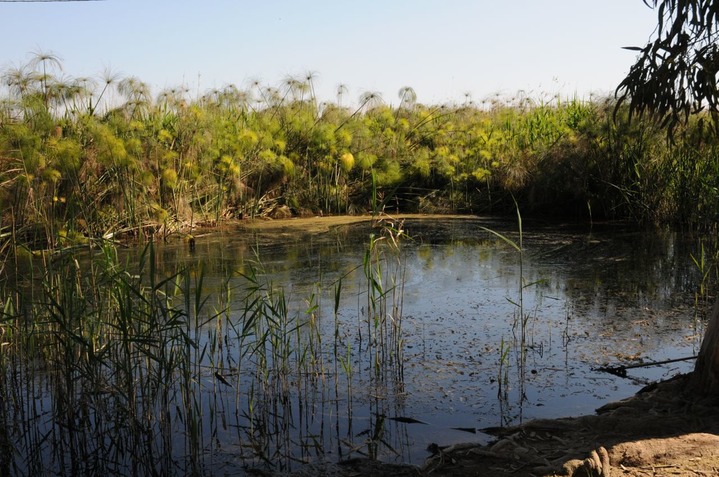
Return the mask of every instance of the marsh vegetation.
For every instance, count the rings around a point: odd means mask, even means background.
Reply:
[[[69,254],[29,254],[6,285],[2,329],[4,471],[14,474],[220,474],[258,469],[283,472],[314,464],[363,457],[389,462],[422,464],[430,444],[489,440],[481,428],[513,425],[535,418],[585,414],[606,401],[624,397],[650,381],[690,369],[681,363],[633,372],[628,380],[596,371],[601,364],[638,362],[694,354],[701,334],[701,321],[695,317],[692,291],[701,276],[687,257],[697,242],[677,235],[643,235],[626,228],[565,228],[559,231],[534,222],[523,234],[524,257],[504,239],[520,242],[516,223],[473,219],[387,220],[334,228],[328,232],[283,234],[234,228],[199,239],[193,253],[183,241],[126,249],[100,242]]]
[[[314,95],[314,76],[290,77],[274,88],[255,82],[243,88],[232,85],[202,93],[191,93],[185,85],[153,94],[140,79],[106,73],[97,79],[67,77],[57,56],[39,52],[29,64],[3,71],[4,95],[0,101],[0,197],[3,205],[3,235],[34,249],[51,249],[79,243],[89,238],[166,234],[229,218],[267,216],[279,217],[376,212],[382,209],[391,212],[513,214],[516,202],[525,215],[561,216],[584,220],[627,219],[642,223],[709,224],[717,214],[716,138],[698,118],[675,133],[676,144],[668,146],[665,134],[649,122],[627,120],[627,112],[606,98],[563,98],[553,95],[494,97],[475,102],[468,96],[462,104],[424,105],[410,86],[402,89],[396,102],[368,92],[349,108],[345,90],[339,87],[337,102],[320,102]]]
[[[652,124],[626,120],[626,112],[606,99],[531,98],[524,95],[451,105],[422,105],[410,87],[401,89],[397,106],[386,105],[376,93],[367,93],[349,109],[340,89],[336,103],[317,103],[312,77],[289,78],[276,88],[254,83],[243,89],[232,86],[192,97],[183,86],[154,96],[140,80],[107,74],[100,80],[60,78],[61,65],[54,55],[39,54],[29,65],[3,72],[7,92],[0,104],[0,299],[0,473],[78,475],[212,475],[251,469],[285,472],[311,462],[337,462],[359,456],[402,463],[419,463],[432,443],[486,438],[481,428],[519,424],[527,419],[589,412],[600,403],[627,395],[643,383],[687,369],[680,363],[630,376],[632,380],[600,374],[595,367],[613,362],[629,363],[695,354],[717,269],[712,235],[693,236],[693,230],[711,230],[718,211],[716,138],[697,121],[681,127],[672,145]],[[196,228],[235,219],[371,213],[366,224],[333,228],[321,236],[293,231],[253,232],[240,222],[201,238]],[[405,221],[397,213],[491,213],[508,219]],[[637,225],[682,225],[687,233],[637,232]],[[560,218],[579,226],[557,225]]]

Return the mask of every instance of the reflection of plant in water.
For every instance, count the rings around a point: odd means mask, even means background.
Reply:
[[[517,365],[518,383],[519,422],[522,422],[523,403],[527,399],[525,391],[527,351],[531,348],[538,349],[541,354],[543,350],[543,343],[535,344],[533,335],[532,342],[528,344],[528,326],[532,315],[525,310],[524,289],[537,284],[537,282],[525,283],[524,264],[523,231],[522,218],[518,206],[515,201],[518,227],[518,240],[515,241],[503,234],[485,227],[480,228],[494,235],[518,252],[519,281],[516,301],[508,297],[508,301],[515,306],[512,328]],[[512,417],[505,415],[505,408],[508,408],[510,387],[508,355],[511,347],[502,337],[500,348],[500,353],[498,377],[498,395],[503,421],[510,422]]]
[[[121,264],[114,247],[105,242],[88,249],[86,255],[37,256],[42,263],[30,263],[41,273],[19,286],[5,285],[0,323],[0,446],[0,474],[44,474],[50,472],[80,474],[202,474],[235,442],[242,462],[265,465],[280,471],[290,469],[294,462],[313,460],[325,452],[331,423],[341,454],[377,456],[397,453],[383,416],[391,415],[386,403],[374,397],[370,409],[371,432],[357,443],[352,432],[353,383],[362,382],[361,371],[368,365],[373,391],[401,393],[403,372],[402,301],[404,272],[399,243],[405,235],[401,223],[382,218],[380,234],[368,243],[364,280],[368,302],[366,322],[341,319],[341,299],[348,274],[334,284],[334,332],[326,333],[321,324],[323,310],[318,287],[303,300],[295,300],[265,277],[261,267],[246,266],[243,273],[217,284],[216,303],[209,307],[210,294],[201,265],[166,274],[157,267],[154,246],[148,245],[133,270]],[[365,348],[359,338],[364,329],[370,329]],[[340,419],[350,419],[348,426],[338,424]]]
[[[387,452],[396,453],[385,437],[384,415],[387,411],[375,397],[370,404],[370,429],[352,436],[353,383],[360,377],[365,362],[371,370],[369,378],[374,397],[394,386],[396,392],[402,389],[403,348],[402,329],[402,298],[404,278],[404,265],[401,258],[400,241],[405,235],[401,223],[381,218],[379,236],[372,235],[366,249],[363,265],[367,299],[367,314],[352,329],[352,323],[342,321],[340,309],[347,275],[343,275],[333,285],[331,341],[325,340],[320,326],[323,311],[317,294],[313,293],[304,301],[305,307],[300,314],[292,314],[290,300],[281,289],[262,281],[256,269],[244,274],[245,286],[244,307],[234,321],[245,324],[236,328],[237,343],[243,357],[247,353],[251,383],[247,398],[255,404],[249,410],[249,427],[244,437],[252,444],[253,453],[267,463],[272,461],[279,470],[291,467],[293,448],[288,439],[293,427],[300,426],[300,448],[315,455],[323,453],[324,438],[311,430],[318,425],[324,430],[325,412],[306,414],[302,411],[323,408],[334,401],[334,420],[344,414],[350,421],[346,436],[341,436],[338,421],[335,428],[336,438],[346,446],[338,451],[349,456],[356,453],[375,458]],[[333,357],[330,369],[324,362],[327,355]],[[357,337],[360,346],[353,347],[353,335]],[[293,413],[299,411],[299,424]],[[339,391],[344,382],[346,392]],[[356,437],[365,437],[357,443]],[[363,327],[366,335],[363,341]]]
[[[377,229],[373,252],[379,256],[381,288],[366,278],[358,255],[321,275],[336,280],[319,287],[314,269],[304,271],[289,289],[276,287],[287,263],[269,260],[253,269],[243,260],[244,276],[211,276],[213,261],[207,261],[207,278],[191,256],[189,270],[163,269],[163,262],[150,274],[149,249],[143,265],[123,266],[108,246],[108,265],[102,265],[98,252],[92,260],[76,256],[80,266],[54,255],[52,274],[37,266],[35,277],[47,277],[47,286],[37,286],[19,302],[6,292],[0,330],[0,423],[9,423],[0,430],[0,458],[0,473],[21,473],[27,467],[39,474],[53,472],[63,452],[74,448],[75,462],[90,462],[98,472],[132,472],[130,451],[159,471],[202,472],[216,465],[270,467],[277,472],[298,467],[297,462],[375,455],[383,459],[416,461],[418,448],[410,437],[419,426],[399,425],[396,417],[426,412],[424,392],[442,402],[438,414],[449,406],[473,416],[456,388],[470,396],[478,382],[450,374],[469,368],[490,375],[500,388],[476,389],[482,397],[481,419],[503,419],[502,424],[516,424],[520,349],[522,321],[518,312],[516,251],[492,239],[483,241],[479,251],[492,250],[504,273],[514,273],[513,277],[489,284],[487,297],[499,297],[499,321],[471,323],[459,312],[454,322],[445,317],[414,323],[415,308],[395,313],[402,301],[393,297],[393,275],[400,275],[392,237]],[[527,395],[533,400],[532,388],[541,389],[545,375],[569,375],[576,365],[575,348],[596,349],[584,336],[582,318],[570,323],[561,312],[546,315],[548,320],[535,320],[533,294],[520,301],[532,316],[526,324]],[[456,364],[459,351],[448,348],[435,358],[434,350],[448,342],[434,330],[453,330],[490,324],[489,333],[477,332],[477,342],[496,341],[481,348],[495,356]],[[410,339],[406,352],[417,360],[406,368],[410,393],[404,394],[395,363],[401,366],[403,346],[396,352],[391,342],[400,343]],[[368,296],[376,297],[375,311],[389,311],[377,332],[386,335],[369,345],[368,330],[376,331],[368,310]],[[445,267],[451,275],[477,253],[468,246]],[[543,342],[546,367],[537,379],[530,372],[533,358],[540,356]],[[93,442],[111,433],[112,455],[106,458]],[[400,239],[400,258],[412,268],[414,248]],[[535,277],[534,250],[533,245],[523,264],[525,277]],[[48,318],[46,290],[61,306],[52,320]],[[572,367],[561,372],[561,357],[551,345],[561,343]],[[430,278],[461,294],[455,283],[438,274]],[[114,330],[109,325],[118,302],[127,318],[118,317]],[[481,286],[496,270],[482,263]],[[67,439],[50,451],[51,431]],[[392,318],[400,316],[399,339],[392,338]],[[454,395],[429,387],[450,382]],[[112,369],[112,357],[123,358],[123,368]],[[125,284],[125,292],[115,291],[114,278]],[[539,415],[547,410],[525,408],[525,414]],[[92,298],[81,306],[72,295]],[[510,314],[515,318],[514,336],[510,336]],[[476,221],[464,233],[476,236]],[[465,301],[447,303],[465,311]],[[396,222],[389,224],[394,231],[406,228]],[[154,258],[162,260],[168,251],[166,247]],[[445,316],[455,315],[453,307],[442,311]],[[543,325],[552,326],[547,342]],[[556,395],[555,387],[538,400]],[[137,471],[154,470],[142,462]],[[237,268],[223,261],[222,271]],[[14,402],[29,403],[20,412]],[[440,375],[420,373],[441,368]],[[86,424],[90,413],[98,424]],[[51,430],[51,426],[62,422],[62,430]],[[420,289],[434,291],[433,282]],[[532,341],[534,325],[537,329],[536,344]],[[382,342],[387,352],[376,352]],[[507,306],[506,295],[516,304]],[[43,260],[34,253],[29,260]],[[376,373],[375,363],[385,367]]]
[[[198,356],[205,352],[198,346],[196,317],[203,313],[204,301],[193,303],[188,287],[192,281],[199,294],[203,294],[201,278],[193,280],[188,270],[162,277],[155,265],[154,249],[148,246],[141,256],[137,269],[132,272],[121,267],[114,248],[102,242],[98,248],[90,249],[90,258],[72,254],[47,257],[39,266],[43,277],[26,288],[4,289],[8,301],[2,316],[2,326],[5,333],[3,376],[18,376],[22,382],[0,388],[3,428],[11,429],[5,440],[13,449],[2,473],[21,475],[32,473],[46,474],[51,468],[60,473],[85,474],[167,474],[178,470],[198,474],[201,464],[199,458],[203,446],[200,386],[197,376]],[[185,436],[183,463],[177,462],[175,437],[179,432]]]
[[[396,376],[401,383],[403,371],[402,305],[406,270],[402,260],[400,242],[406,237],[402,221],[395,221],[388,217],[382,217],[376,222],[380,229],[379,236],[372,234],[364,256],[363,269],[368,284],[367,307],[368,341],[367,346],[373,357],[373,366],[376,376],[380,377],[381,373],[391,369],[396,372]]]
[[[504,419],[505,411],[509,404],[509,356],[510,348],[507,343],[506,344],[502,336],[499,352],[499,360],[497,376],[497,380],[498,386],[497,395],[500,407],[500,413]]]

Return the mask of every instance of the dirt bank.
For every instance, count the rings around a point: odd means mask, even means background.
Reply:
[[[383,215],[373,216],[369,215],[347,216],[336,216],[297,218],[277,220],[265,219],[258,219],[239,221],[239,225],[248,229],[263,230],[299,230],[307,232],[316,233],[326,231],[335,226],[347,225],[355,223],[372,221],[381,218],[390,220],[415,219],[477,219],[477,216],[459,215],[438,215],[416,214],[400,214],[396,215]]]
[[[631,398],[604,406],[594,415],[571,418],[536,420],[517,427],[488,429],[497,439],[486,447],[472,444],[433,448],[434,454],[420,467],[387,465],[361,459],[302,470],[295,475],[370,476],[483,476],[506,477],[567,476],[580,477],[719,476],[719,401],[715,399],[695,399],[683,393],[689,376],[683,375],[668,381],[647,387]]]

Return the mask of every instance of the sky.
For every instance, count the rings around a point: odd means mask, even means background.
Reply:
[[[29,2],[0,0],[0,69],[5,70],[26,64],[36,52],[53,53],[61,58],[65,77],[100,77],[106,69],[123,77],[134,76],[150,85],[154,95],[167,88],[186,86],[191,97],[232,84],[244,89],[257,79],[264,85],[278,87],[289,77],[303,78],[312,72],[319,101],[336,101],[338,85],[346,85],[349,99],[356,101],[363,92],[379,92],[386,103],[399,104],[399,89],[408,85],[416,91],[418,101],[426,104],[463,103],[467,92],[475,102],[498,95],[508,98],[519,92],[538,100],[557,94],[588,99],[592,95],[611,94],[628,71],[637,54],[621,47],[645,45],[656,25],[656,14],[640,0],[183,0],[112,0],[69,2]]]

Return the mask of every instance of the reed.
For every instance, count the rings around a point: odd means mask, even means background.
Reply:
[[[44,473],[53,470],[76,473],[165,473],[175,471],[178,466],[194,473],[199,472],[199,459],[192,459],[188,466],[176,463],[177,453],[173,448],[175,428],[170,415],[175,412],[184,421],[191,448],[201,450],[196,411],[199,398],[192,363],[202,360],[202,351],[197,344],[197,329],[192,329],[186,301],[177,300],[183,294],[187,297],[189,276],[181,273],[162,278],[156,268],[153,248],[150,244],[142,253],[137,271],[121,266],[114,249],[104,242],[80,255],[51,256],[43,264],[43,275],[38,283],[29,285],[40,294],[16,293],[20,307],[6,306],[3,312],[3,326],[19,329],[3,351],[6,362],[12,362],[15,371],[27,376],[26,393],[9,401],[7,393],[3,402],[30,404],[37,385],[50,391],[42,398],[52,410],[53,420],[40,422],[43,409],[26,408],[22,421],[13,424],[27,436],[12,443],[22,459],[13,461],[13,471],[22,475],[35,469]],[[46,435],[41,444],[31,436]],[[201,303],[194,306],[194,313],[201,313]],[[182,405],[177,401],[178,393],[183,394]]]
[[[699,276],[699,282],[694,294],[694,325],[696,336],[700,337],[704,335],[705,318],[709,313],[713,304],[712,293],[709,291],[715,288],[716,284],[719,280],[719,248],[717,243],[716,234],[712,233],[703,236],[698,240],[696,253],[690,253],[690,257]],[[701,344],[697,341],[696,345],[697,347]]]
[[[516,298],[507,297],[508,301],[515,307],[511,327],[513,336],[511,341],[507,341],[502,337],[499,350],[498,367],[496,380],[498,385],[497,397],[499,401],[501,418],[508,424],[517,418],[521,423],[523,418],[523,403],[527,398],[525,390],[528,352],[533,351],[542,354],[544,349],[544,343],[535,341],[534,337],[529,328],[530,321],[534,315],[526,310],[524,294],[527,288],[537,285],[542,281],[527,282],[524,271],[524,256],[525,252],[523,223],[518,203],[515,201],[516,218],[518,227],[517,240],[514,240],[507,235],[485,227],[481,228],[499,239],[517,252],[517,265],[519,269]],[[518,416],[511,416],[507,415],[510,405],[510,391],[512,384],[509,373],[510,366],[509,359],[510,352],[514,353],[516,364],[516,394],[519,412]]]
[[[351,270],[327,288],[318,282],[304,297],[287,295],[283,287],[275,285],[261,264],[246,264],[242,273],[229,274],[218,284],[208,285],[202,265],[168,271],[161,267],[152,240],[139,250],[136,258],[124,255],[108,240],[90,240],[84,247],[34,253],[18,248],[12,277],[3,281],[0,337],[0,448],[8,450],[0,460],[0,471],[15,475],[58,473],[83,474],[206,475],[214,470],[226,442],[236,442],[243,462],[284,472],[301,462],[321,458],[331,425],[345,455],[397,452],[385,436],[390,430],[380,418],[374,420],[369,438],[357,441],[350,423],[347,435],[341,435],[340,420],[352,420],[354,395],[367,367],[372,389],[403,393],[404,340],[402,315],[405,272],[401,244],[407,237],[402,222],[382,215],[377,221],[378,234],[370,237],[361,271]],[[367,299],[364,311],[347,316],[348,286]],[[323,290],[332,290],[328,308],[323,305]],[[373,410],[379,414],[390,412],[378,401]]]
[[[367,284],[367,351],[372,355],[372,366],[376,377],[388,378],[382,373],[391,368],[397,373],[395,377],[399,383],[403,378],[403,359],[402,311],[403,289],[406,271],[402,258],[401,241],[407,238],[403,228],[403,221],[397,221],[388,216],[381,216],[376,225],[380,231],[379,235],[371,235],[364,256],[363,269]]]

